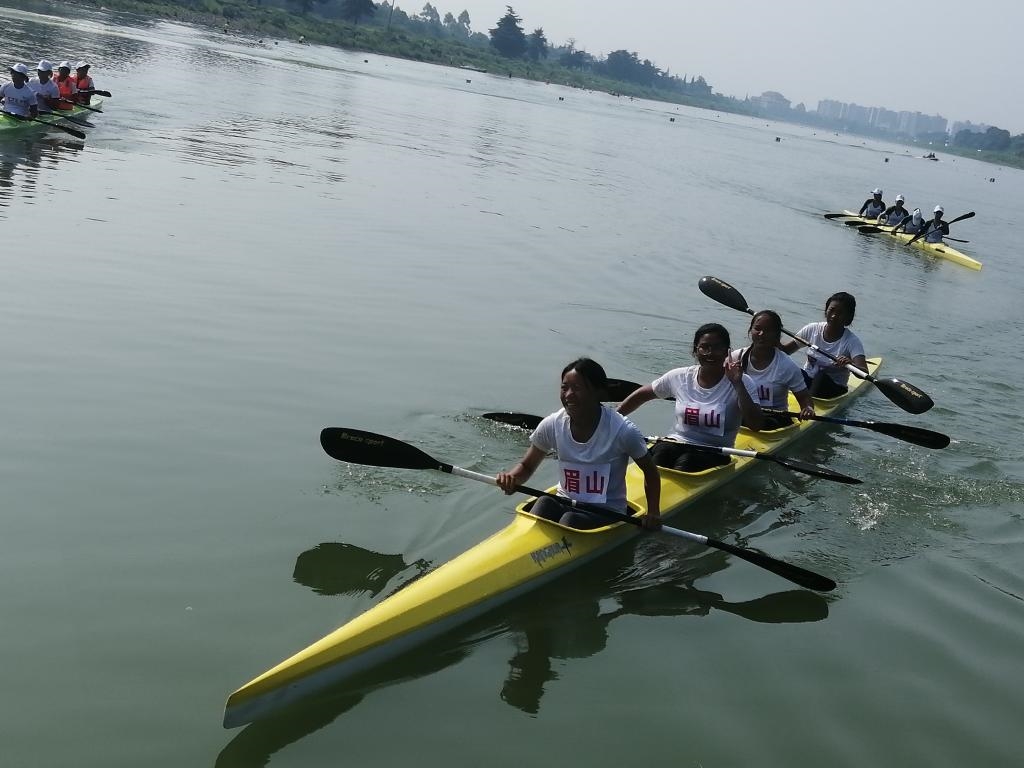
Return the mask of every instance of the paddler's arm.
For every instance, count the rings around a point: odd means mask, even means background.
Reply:
[[[634,460],[644,475],[644,485],[647,507],[647,512],[642,519],[644,527],[649,530],[659,529],[661,525],[660,508],[660,495],[661,483],[659,471],[650,453],[649,452],[642,457]]]
[[[793,340],[787,342],[779,344],[779,348],[788,355],[791,355],[798,350],[800,346],[798,342]]]
[[[814,417],[815,413],[813,399],[809,390],[805,388],[799,392],[793,392],[794,396],[800,406],[800,418]]]
[[[725,375],[732,385],[737,395],[739,405],[741,412],[742,424],[753,431],[759,431],[763,425],[763,415],[759,404],[754,402],[745,384],[742,364],[737,360],[733,360],[728,355],[724,363]]]
[[[617,408],[618,413],[625,416],[631,413],[643,404],[652,400],[657,399],[657,395],[655,394],[651,385],[647,384],[633,391],[627,397]]]
[[[516,487],[527,482],[545,457],[545,453],[532,444],[521,460],[508,471],[496,474],[497,484],[506,494],[510,495],[515,492]]]

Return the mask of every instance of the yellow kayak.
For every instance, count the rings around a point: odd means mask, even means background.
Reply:
[[[911,244],[913,246],[935,257],[947,260],[975,270],[982,270],[982,263],[958,250],[945,242],[939,243],[927,243],[922,237]],[[849,211],[844,211],[848,218],[861,220],[867,225],[877,226],[882,230],[880,234],[884,234],[906,245],[914,236],[901,232],[892,232],[893,228],[879,225],[873,220],[867,219]]]
[[[527,509],[529,500],[517,505],[515,518],[508,526],[437,569],[412,582],[336,630],[240,687],[227,700],[223,720],[224,728],[236,727],[262,718],[294,702],[386,662],[526,592],[536,588],[640,534],[642,529],[618,522],[584,532],[534,517]],[[753,456],[738,456],[727,465],[697,473],[685,473],[662,468],[661,508],[666,520],[684,511],[758,462]],[[779,430],[757,433],[741,430],[735,449],[775,454],[823,422],[804,420]],[[642,473],[632,462],[627,471],[628,504],[637,516],[646,512]],[[848,394],[815,403],[818,415],[833,415],[868,386],[867,382],[851,376]],[[882,362],[878,357],[868,361],[872,375]],[[791,395],[791,411],[800,409]]]

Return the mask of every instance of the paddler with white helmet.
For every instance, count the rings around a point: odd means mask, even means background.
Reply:
[[[902,231],[912,235],[916,235],[921,231],[925,224],[920,208],[915,208],[910,216],[894,227],[894,232]]]
[[[75,79],[71,74],[71,65],[69,61],[62,61],[58,66],[58,74],[54,81],[57,86],[60,93],[61,101],[57,107],[62,110],[70,110],[74,108],[74,103],[77,98],[77,88]]]
[[[2,101],[2,111],[6,114],[23,119],[31,119],[37,117],[36,94],[28,85],[29,71],[26,65],[22,63],[16,63],[9,68],[11,81],[0,87],[0,101]]]
[[[77,91],[77,102],[89,105],[92,93],[95,89],[95,84],[92,78],[88,73],[91,66],[89,62],[82,60],[76,64],[74,79]]]
[[[858,215],[866,218],[870,218],[874,219],[886,211],[887,206],[882,199],[883,190],[880,188],[875,188],[872,192],[872,197],[866,200],[859,210]]]
[[[895,200],[895,204],[886,209],[879,217],[879,223],[893,226],[897,226],[907,218],[911,216],[910,212],[904,207],[905,200],[904,195],[898,194]]]
[[[52,79],[53,65],[45,59],[39,62],[36,71],[36,78],[29,82],[29,86],[36,94],[37,108],[40,114],[47,114],[58,108],[60,96],[59,89]]]
[[[943,235],[949,235],[949,224],[941,219],[945,209],[940,205],[936,205],[933,212],[934,214],[933,220],[927,222],[924,231],[925,231],[924,240],[929,243],[943,243]]]

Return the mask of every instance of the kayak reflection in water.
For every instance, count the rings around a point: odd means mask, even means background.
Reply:
[[[497,474],[497,484],[508,495],[529,479],[548,453],[555,452],[559,466],[558,496],[605,507],[618,513],[629,513],[625,476],[629,458],[643,471],[647,510],[643,518],[644,528],[655,529],[660,526],[660,476],[641,432],[632,422],[602,404],[602,396],[608,387],[604,368],[590,358],[579,358],[565,367],[561,374],[560,397],[563,408],[543,419],[530,436],[531,445],[521,460],[508,471]],[[572,509],[549,497],[541,497],[532,505],[532,514],[578,529],[589,529],[606,525],[609,521],[589,512]]]
[[[692,353],[698,364],[672,369],[654,381],[632,392],[618,407],[619,414],[627,415],[646,402],[658,398],[675,398],[676,423],[669,436],[671,440],[658,443],[651,452],[657,465],[685,472],[696,472],[728,464],[731,459],[725,454],[688,450],[686,443],[728,448],[733,448],[741,424],[755,430],[762,429],[763,417],[758,401],[757,387],[751,377],[744,374],[739,361],[730,359],[730,338],[727,329],[715,322],[700,326],[694,335]]]
[[[796,335],[838,359],[833,361],[809,348],[802,372],[813,397],[824,398],[837,397],[847,392],[850,373],[844,366],[852,365],[867,373],[867,365],[862,341],[848,327],[854,319],[856,307],[855,297],[846,292],[837,292],[827,299],[825,307],[825,321],[805,325]],[[794,340],[782,345],[782,349],[788,354],[795,352],[801,344]]]
[[[813,400],[799,366],[780,349],[783,324],[780,316],[772,310],[763,310],[753,314],[748,331],[752,343],[749,347],[731,352],[731,359],[740,363],[743,372],[753,380],[757,390],[757,401],[760,407],[788,411],[788,395],[791,390],[800,406],[800,417],[809,418],[815,415]],[[793,422],[786,414],[765,414],[762,429],[776,429],[788,426]]]

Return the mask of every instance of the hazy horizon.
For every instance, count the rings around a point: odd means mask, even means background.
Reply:
[[[1000,85],[1016,74],[1022,56],[1012,54],[1024,23],[1024,6],[980,0],[967,7],[951,0],[933,0],[925,13],[860,12],[849,6],[787,0],[767,4],[729,0],[713,5],[684,6],[646,0],[626,4],[583,0],[561,0],[557,5],[540,0],[523,0],[511,3],[527,34],[542,26],[550,45],[562,45],[572,37],[577,47],[599,57],[619,48],[631,51],[678,76],[703,75],[716,92],[742,99],[772,90],[813,111],[823,99],[940,115],[951,123],[968,120],[1004,128],[1014,135],[1024,133],[1024,106]],[[473,31],[486,33],[506,11],[506,0],[442,0],[433,4],[442,15],[468,10]],[[397,6],[411,15],[423,9],[419,0]]]

